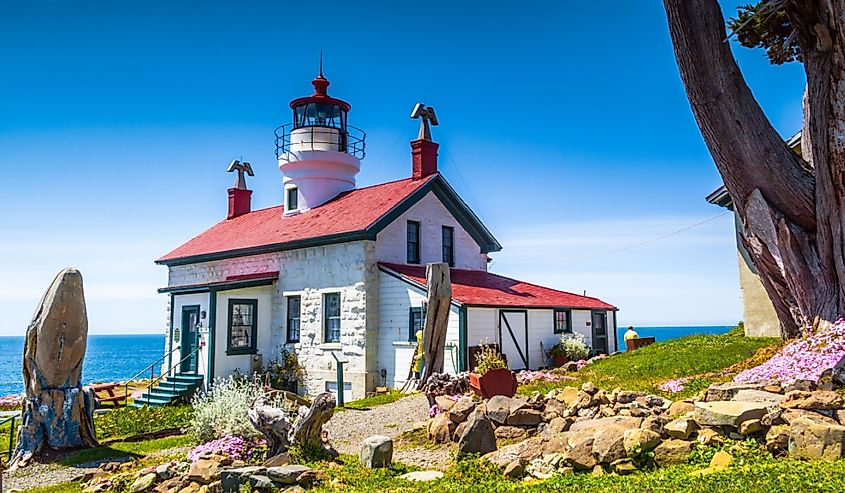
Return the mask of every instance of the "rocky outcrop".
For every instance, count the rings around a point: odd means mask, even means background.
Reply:
[[[359,463],[365,467],[370,468],[387,468],[392,464],[393,448],[393,442],[391,438],[383,435],[377,435],[366,438],[363,442],[359,456]]]

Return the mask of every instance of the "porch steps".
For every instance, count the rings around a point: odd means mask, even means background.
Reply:
[[[152,389],[145,392],[129,405],[133,407],[154,406],[163,406],[188,400],[202,383],[203,377],[199,375],[182,373],[179,373],[172,376],[167,376],[158,382]]]

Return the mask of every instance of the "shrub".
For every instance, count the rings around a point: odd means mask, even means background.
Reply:
[[[190,425],[190,433],[200,442],[206,442],[229,435],[234,435],[244,438],[257,438],[259,434],[249,421],[247,413],[253,401],[260,395],[265,393],[259,376],[255,375],[251,378],[247,377],[238,377],[218,378],[209,392],[197,395],[192,401],[194,412]],[[277,407],[283,407],[283,403],[277,402]]]
[[[307,372],[305,366],[299,361],[295,352],[283,348],[279,350],[279,356],[270,361],[261,371],[262,377],[266,379],[271,386],[281,389],[286,387],[292,383],[303,383],[307,378]]]
[[[483,345],[476,359],[477,364],[474,372],[481,375],[485,374],[488,371],[501,368],[506,368],[505,362],[497,347],[493,345]]]
[[[590,350],[586,343],[583,335],[579,334],[565,334],[561,336],[561,340],[551,348],[550,353],[553,356],[558,355],[567,357],[572,361],[577,361],[582,360],[588,357]]]

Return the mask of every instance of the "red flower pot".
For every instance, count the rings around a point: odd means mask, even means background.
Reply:
[[[515,396],[517,385],[516,376],[509,369],[494,369],[487,372],[483,375],[472,373],[469,374],[470,386],[476,394],[480,395],[483,399],[488,399],[496,395],[503,395],[509,397]]]
[[[571,360],[565,355],[559,355],[557,354],[552,356],[552,359],[554,367],[558,367],[558,368],[569,362]]]

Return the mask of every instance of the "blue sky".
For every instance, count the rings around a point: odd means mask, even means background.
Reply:
[[[377,3],[287,2],[5,1],[0,16],[0,58],[5,69],[0,82],[0,134],[5,186],[0,198],[0,335],[22,335],[42,293],[60,267],[73,265],[85,275],[91,333],[163,332],[165,298],[154,291],[166,283],[166,270],[151,261],[226,215],[227,162],[241,156],[254,166],[254,208],[281,202],[281,177],[274,158],[273,128],[290,120],[289,100],[309,93],[322,48],[331,94],[351,102],[350,122],[368,132],[367,155],[358,181],[362,186],[410,175],[409,141],[418,129],[407,115],[417,100],[436,107],[441,124],[433,133],[441,145],[440,169],[505,246],[491,266],[498,273],[600,297],[620,307],[620,324],[655,325],[730,324],[742,317],[731,219],[727,215],[669,238],[608,255],[585,257],[650,240],[719,214],[703,197],[721,182],[692,117],[676,67],[661,2],[519,2],[506,5],[477,2]],[[803,70],[798,64],[772,68],[762,52],[734,47],[745,76],[774,126],[786,137],[799,128]],[[722,2],[727,13],[740,2]]]

